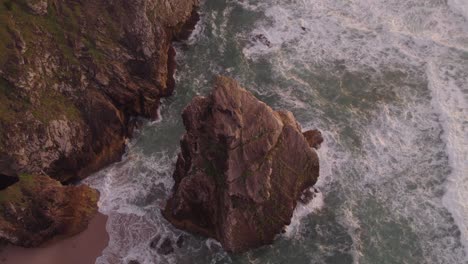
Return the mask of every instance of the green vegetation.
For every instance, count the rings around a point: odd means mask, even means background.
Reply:
[[[97,47],[91,36],[81,35],[82,5],[77,2],[62,2],[49,1],[48,14],[43,16],[38,16],[30,13],[24,0],[16,1],[0,0],[0,57],[0,69],[9,74],[15,75],[21,69],[15,69],[18,65],[17,61],[20,56],[26,59],[42,53],[44,48],[53,52],[64,60],[58,73],[54,76],[42,76],[46,85],[46,91],[34,91],[40,95],[38,104],[32,105],[27,96],[16,91],[13,85],[0,77],[0,123],[12,123],[24,116],[24,113],[29,111],[40,121],[46,123],[63,116],[70,120],[78,120],[80,112],[66,97],[59,93],[51,91],[47,88],[61,81],[74,80],[74,67],[80,67],[79,59],[74,55],[72,40],[81,40],[96,63],[104,61],[104,55]],[[18,38],[25,42],[26,49],[24,54],[18,54],[17,45]],[[18,67],[28,67],[27,64]]]
[[[80,27],[79,22],[80,11],[74,12],[75,9],[69,7],[69,5],[78,5],[76,4],[60,4],[60,10],[63,14],[58,14],[56,9],[57,5],[53,3],[49,5],[48,14],[44,16],[37,16],[29,12],[24,0],[22,1],[4,1],[3,5],[0,5],[0,24],[6,25],[0,29],[0,36],[9,43],[1,43],[0,51],[2,51],[2,58],[14,51],[13,47],[8,47],[12,38],[11,31],[16,30],[20,32],[28,48],[29,54],[34,54],[33,49],[38,48],[33,42],[45,35],[36,29],[41,29],[50,34],[53,39],[53,43],[57,45],[61,53],[68,62],[77,64],[78,60],[73,54],[73,52],[67,40],[69,37],[78,36]]]
[[[43,92],[40,97],[39,104],[34,106],[26,99],[17,94],[13,86],[1,77],[0,80],[0,123],[8,124],[16,122],[24,117],[24,112],[31,111],[34,117],[46,124],[53,120],[59,119],[64,117],[70,121],[79,120],[80,118],[80,113],[73,103],[60,93],[56,92]]]
[[[2,67],[6,62],[9,56],[13,50],[11,46],[12,42],[12,38],[9,32],[8,32],[11,26],[12,21],[8,14],[10,13],[9,10],[12,10],[12,4],[9,0],[0,5],[0,67]]]
[[[36,177],[32,175],[28,174],[20,174],[19,177],[19,181],[16,183],[1,191],[0,192],[0,205],[5,202],[17,204],[25,204],[29,201],[24,200],[24,193],[23,195],[24,190],[32,190],[38,183]]]
[[[50,49],[50,51],[57,51],[65,61],[72,65],[79,65],[79,59],[75,56],[73,48],[74,43],[82,42],[86,48],[88,55],[92,57],[95,63],[101,63],[105,57],[102,47],[111,48],[117,45],[120,38],[119,34],[120,30],[116,21],[120,14],[124,15],[126,11],[115,8],[113,10],[109,10],[101,3],[73,1],[48,1],[48,9],[46,15],[34,15],[29,9],[25,0],[0,0],[0,69],[3,69],[9,58],[16,55],[14,39],[14,34],[20,34],[25,43],[27,48],[26,53],[22,55],[26,57],[36,54],[39,49]],[[105,27],[105,32],[98,31],[94,25],[97,21],[98,16],[100,21],[104,21]],[[95,44],[98,39],[101,47],[99,47]]]
[[[65,116],[68,120],[73,121],[80,119],[80,112],[66,97],[59,93],[42,93],[40,100],[40,107],[36,107],[32,109],[33,116],[42,122],[46,124],[53,120],[59,119],[61,116]]]
[[[14,87],[1,77],[0,79],[0,122],[10,123],[16,120],[21,117],[21,110],[29,107],[30,105],[28,101],[24,99],[18,97],[15,92]]]

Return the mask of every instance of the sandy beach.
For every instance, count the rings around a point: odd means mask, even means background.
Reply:
[[[57,241],[51,242],[39,248],[26,249],[12,246],[8,246],[0,250],[0,264],[28,264],[30,263],[41,264],[94,264],[97,257],[99,257],[104,248],[108,245],[109,237],[106,231],[107,216],[99,214],[94,217],[85,231],[73,237]]]

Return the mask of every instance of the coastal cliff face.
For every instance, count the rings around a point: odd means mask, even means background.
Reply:
[[[196,18],[194,8],[199,0],[102,0],[98,1],[32,0],[10,1],[2,0],[0,7],[0,114],[0,174],[6,176],[17,173],[47,174],[63,182],[80,179],[110,163],[119,159],[124,149],[125,139],[130,136],[133,125],[132,117],[156,118],[160,98],[171,95],[174,88],[175,52],[171,45],[171,41],[186,34],[185,24]]]
[[[83,178],[120,158],[124,150],[126,140],[131,134],[135,121],[134,117],[157,118],[160,98],[171,95],[174,88],[175,52],[171,41],[186,37],[197,19],[196,8],[199,0],[85,0],[79,1],[57,0],[0,0],[0,206],[0,239],[19,245],[34,246],[56,234],[72,234],[64,229],[61,215],[72,218],[80,228],[91,218],[96,206],[95,192],[85,187],[62,187],[60,183],[69,183]],[[20,175],[33,175],[26,190]],[[69,213],[80,208],[95,208],[82,214]],[[20,192],[21,202],[15,203]],[[59,181],[49,180],[45,174]],[[15,224],[15,217],[23,220]]]
[[[300,126],[290,112],[273,110],[237,84],[234,80],[224,77],[218,77],[213,92],[207,97],[196,97],[183,111],[183,120],[187,131],[181,140],[181,149],[174,174],[175,184],[172,196],[168,201],[163,214],[175,227],[217,239],[228,252],[240,252],[273,242],[275,236],[289,223],[298,200],[304,191],[316,183],[319,173],[319,163],[317,153],[310,147],[318,147],[323,139],[318,131],[307,132],[308,138],[303,135]]]

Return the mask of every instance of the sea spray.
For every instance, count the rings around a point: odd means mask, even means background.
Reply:
[[[432,61],[427,64],[427,74],[430,78],[429,88],[431,88],[432,102],[440,117],[444,130],[442,137],[445,141],[451,167],[451,172],[447,182],[443,201],[445,206],[449,209],[455,220],[461,232],[461,240],[464,244],[468,253],[468,159],[468,125],[467,121],[468,113],[468,66],[458,68],[442,66],[443,65]],[[450,72],[450,76],[446,76],[445,72]],[[465,259],[468,261],[468,254]]]

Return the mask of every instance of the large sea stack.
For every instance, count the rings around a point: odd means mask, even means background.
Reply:
[[[290,221],[297,202],[303,192],[315,184],[319,175],[319,162],[317,154],[311,146],[318,147],[322,139],[319,131],[307,132],[308,139],[302,134],[300,125],[296,121],[292,113],[285,111],[275,111],[241,87],[232,79],[225,77],[217,77],[213,92],[207,97],[196,96],[183,112],[183,121],[187,131],[181,140],[181,153],[179,154],[174,175],[175,183],[172,194],[163,212],[164,216],[176,227],[194,233],[217,239],[228,252],[242,252],[263,245],[272,243],[275,237]]]

